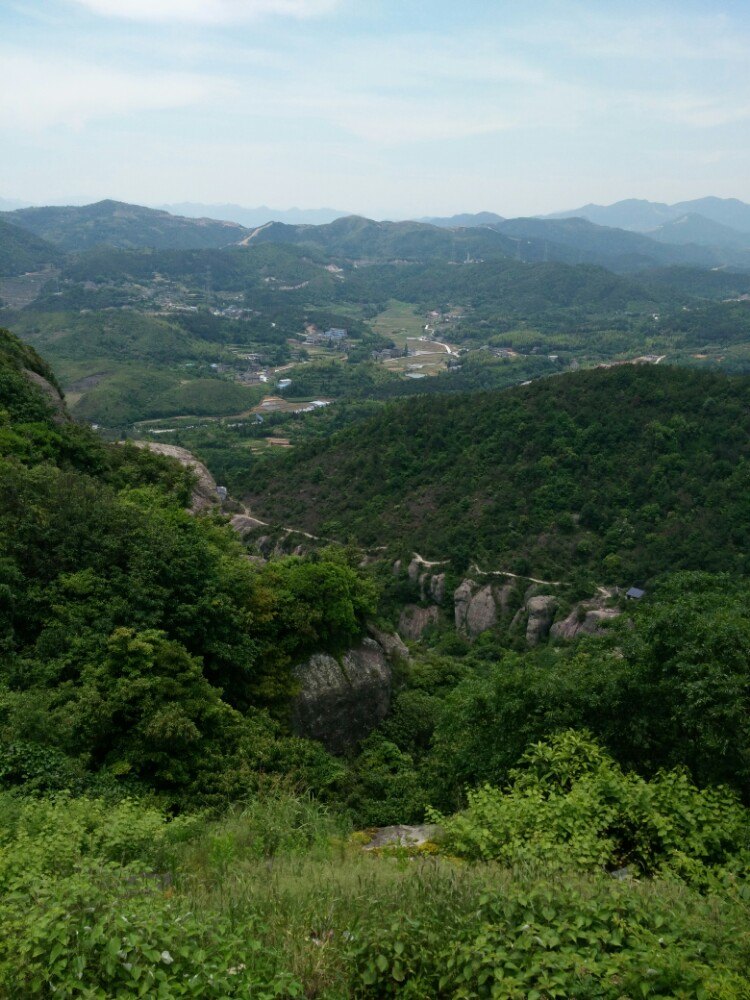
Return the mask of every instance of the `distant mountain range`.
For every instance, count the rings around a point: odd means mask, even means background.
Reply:
[[[278,243],[314,248],[333,257],[366,262],[411,261],[468,261],[506,257],[528,262],[551,261],[572,264],[596,264],[620,273],[678,265],[705,268],[730,267],[750,271],[750,234],[695,212],[666,216],[661,206],[654,207],[662,221],[647,232],[606,225],[569,212],[554,217],[505,219],[491,212],[431,221],[380,222],[357,216],[346,216],[324,224],[291,224],[279,221],[248,227],[233,221],[175,215],[164,210],[105,200],[91,205],[26,208],[0,214],[0,219],[15,228],[7,234],[3,265],[7,275],[29,270],[29,256],[17,232],[23,230],[46,242],[48,260],[61,251],[79,252],[105,246],[123,249],[200,250]],[[736,218],[743,217],[738,205],[750,212],[750,206],[732,202]],[[31,256],[36,260],[44,247],[38,243]],[[647,203],[637,203],[642,221]],[[715,215],[727,208],[723,202]],[[719,199],[702,199],[712,204]]]
[[[122,248],[187,249],[217,248],[237,242],[248,231],[238,224],[210,219],[187,219],[162,211],[105,199],[88,206],[57,206],[26,208],[3,214],[2,218],[67,251],[81,251],[104,245]]]
[[[593,239],[608,258],[627,247],[621,238],[612,236],[617,231],[640,235],[645,239],[676,246],[713,249],[713,265],[745,263],[734,258],[734,252],[739,252],[744,261],[744,252],[750,251],[750,205],[738,200],[709,197],[672,205],[636,199],[624,200],[608,206],[589,204],[576,209],[528,219],[507,219],[490,212],[421,219],[438,227],[490,227],[504,233],[522,237],[532,234],[582,248],[586,253]],[[556,223],[561,221],[590,223],[609,232],[605,240],[603,232],[596,236],[590,228],[583,243],[584,230],[579,225],[576,232],[545,227],[541,223]],[[638,255],[653,256],[653,249],[647,243],[630,241],[629,248]],[[699,251],[689,253],[692,263],[707,263],[706,256]]]
[[[707,267],[729,264],[750,267],[750,254],[739,251],[716,252],[706,247],[668,245],[641,234],[597,225],[580,218],[554,220],[534,219],[501,220],[496,223],[452,228],[421,222],[378,222],[351,215],[324,226],[289,226],[276,222],[259,228],[242,241],[246,245],[263,242],[308,245],[340,257],[373,261],[392,260],[422,261],[431,259],[461,261],[470,258],[511,257],[524,261],[554,261],[572,264],[597,264],[619,271],[633,271],[643,268],[681,264]]]
[[[421,218],[417,221],[444,228],[488,226],[492,226],[504,221],[503,217],[494,213],[487,211],[473,214],[469,213],[458,214],[450,217],[427,217]]]
[[[627,199],[608,206],[588,204],[577,209],[549,214],[546,218],[560,218],[583,217],[596,224],[643,232],[649,232],[688,215],[696,215],[739,232],[750,233],[750,205],[737,199],[723,199],[715,197],[707,197],[670,205],[638,199]]]
[[[221,204],[206,204],[187,202],[155,206],[158,208],[177,215],[189,218],[212,218],[230,221],[246,227],[253,228],[275,221],[291,224],[306,224],[317,225],[329,223],[350,213],[329,208],[307,209],[292,208],[284,210],[263,206],[251,208],[229,203]]]

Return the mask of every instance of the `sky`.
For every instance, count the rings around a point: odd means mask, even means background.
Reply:
[[[538,214],[632,197],[671,202],[709,195],[750,199],[750,8],[748,1],[720,2],[495,0],[12,0],[0,0],[0,197],[48,205],[110,198],[151,205],[184,201],[312,208],[326,206],[379,218],[403,218],[488,210],[507,216]]]

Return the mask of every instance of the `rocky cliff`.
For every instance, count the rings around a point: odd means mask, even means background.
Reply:
[[[300,688],[292,705],[292,721],[294,732],[298,735],[319,740],[333,753],[340,753],[355,745],[386,717],[390,706],[392,675],[392,669],[383,647],[373,639],[365,638],[358,646],[349,650],[339,658],[325,653],[315,654],[293,670]]]
[[[216,482],[206,466],[202,463],[187,449],[172,445],[142,440],[137,440],[132,442],[136,447],[145,448],[155,453],[171,457],[190,469],[195,475],[195,482],[191,498],[190,510],[194,513],[198,513],[220,503],[222,499],[218,491]]]

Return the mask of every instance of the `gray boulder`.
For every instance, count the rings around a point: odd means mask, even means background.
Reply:
[[[481,586],[472,580],[466,578],[454,592],[454,603],[456,627],[460,630],[467,632],[470,637],[474,638],[497,625],[500,615],[507,611],[509,598],[513,588],[511,583],[501,586],[490,583]]]
[[[441,834],[441,828],[435,824],[422,824],[420,825],[396,825],[377,828],[374,832],[371,840],[362,848],[369,851],[388,846],[418,847],[435,840]]]
[[[361,740],[386,717],[390,706],[392,673],[384,651],[373,639],[365,638],[358,646],[346,652],[339,660],[328,654],[315,654],[294,669],[294,675],[300,687],[292,705],[292,723],[295,734],[320,741],[332,753],[341,753]]]
[[[197,460],[189,450],[176,446],[157,442],[137,440],[132,442],[136,447],[143,448],[174,459],[191,470],[195,476],[195,481],[191,498],[190,508],[191,513],[198,513],[219,504],[220,500],[215,480],[205,465]]]
[[[555,597],[548,595],[541,595],[529,598],[525,605],[528,612],[528,618],[526,632],[526,641],[529,646],[535,646],[548,636],[558,603]]]
[[[387,657],[392,664],[410,659],[409,651],[401,638],[398,634],[388,633],[371,624],[367,626],[370,635],[383,649]]]
[[[454,601],[455,623],[457,629],[462,630],[466,629],[466,622],[468,610],[474,591],[477,586],[476,582],[470,579],[464,579],[454,593]]]
[[[488,583],[473,595],[469,604],[466,615],[466,629],[469,635],[473,638],[492,628],[497,624],[498,616],[498,608],[492,586]]]
[[[429,596],[437,605],[442,605],[445,599],[446,589],[446,573],[442,573],[431,576],[429,583]]]
[[[594,635],[603,633],[603,624],[619,616],[620,612],[613,608],[603,608],[586,603],[575,606],[568,616],[552,625],[550,631],[550,638],[570,640],[582,634]]]
[[[434,605],[426,608],[415,605],[408,605],[403,608],[400,616],[397,631],[402,638],[409,640],[419,640],[426,630],[437,623],[439,618],[438,608]]]

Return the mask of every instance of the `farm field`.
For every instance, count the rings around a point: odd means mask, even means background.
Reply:
[[[395,300],[391,300],[385,310],[369,321],[370,328],[377,334],[393,340],[397,346],[404,347],[408,338],[418,338],[424,333],[425,321],[424,317],[413,305]]]

